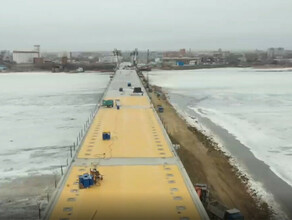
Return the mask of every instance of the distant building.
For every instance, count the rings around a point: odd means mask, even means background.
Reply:
[[[269,48],[267,52],[267,55],[269,59],[279,58],[283,58],[285,54],[285,49],[283,48]]]
[[[9,62],[11,61],[11,55],[10,51],[6,50],[2,50],[4,51],[0,51],[0,61]]]
[[[99,62],[104,63],[115,63],[117,60],[116,56],[112,56],[114,55],[110,56],[106,56],[99,59]],[[118,59],[121,60],[122,60],[122,58],[120,55]]]
[[[155,58],[155,63],[160,63],[161,62],[161,58]]]
[[[269,48],[267,52],[268,59],[269,58],[271,59],[274,58],[275,54],[275,49],[273,48]]]
[[[179,54],[184,57],[185,55],[186,57],[186,49],[180,49]]]
[[[195,56],[190,49],[188,53],[186,50],[187,49],[181,49],[178,51],[168,51],[163,53],[162,61],[164,65],[178,66],[193,65],[200,65],[201,63],[201,57],[197,56]]]
[[[44,62],[44,58],[42,58],[36,57],[38,58],[34,58],[34,62],[32,63],[37,64],[43,64]]]
[[[185,57],[187,54],[185,49],[181,49],[178,51],[168,51],[163,54],[163,57]]]
[[[32,63],[30,64],[34,63],[34,58],[39,58],[39,52],[37,51],[13,51],[13,61],[17,63],[18,64],[22,64],[26,63],[27,64]]]
[[[63,56],[61,59],[61,63],[62,65],[66,65],[68,62],[68,57],[67,56]]]
[[[69,61],[72,57],[72,52],[69,52],[66,51],[58,53],[58,57],[62,59],[63,57],[67,57]]]
[[[163,57],[163,63],[167,65],[170,65],[174,66],[175,65],[179,66],[190,65],[200,65],[201,63],[201,58],[199,57]]]

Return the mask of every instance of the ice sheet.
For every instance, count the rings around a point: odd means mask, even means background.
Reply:
[[[244,144],[260,159],[266,162],[273,170],[278,175],[292,186],[292,167],[291,165],[292,153],[292,73],[287,70],[272,72],[272,70],[256,70],[249,68],[226,68],[224,69],[214,69],[183,71],[171,71],[153,72],[150,76],[151,82],[159,86],[166,88],[171,92],[173,92],[196,98],[196,102],[190,103],[189,107],[201,115],[210,119],[217,124],[225,128],[236,137]]]
[[[254,155],[260,160],[267,164],[274,173],[292,186],[292,165],[291,163],[292,155],[292,74],[291,69],[282,69],[272,70],[245,68],[224,68],[222,69],[211,69],[176,71],[154,71],[149,74],[150,82],[155,85],[163,87],[170,94],[175,94],[177,100],[172,102],[176,108],[187,120],[191,124],[202,130],[207,134],[212,136],[215,140],[220,143],[220,138],[214,134],[204,125],[196,122],[192,115],[192,111],[196,114],[209,119],[214,123],[225,129],[244,145],[249,148]],[[273,200],[273,196],[263,188],[261,183],[254,181],[250,177],[252,187],[273,206],[279,208],[278,204]],[[176,101],[183,100],[188,100],[177,104]],[[228,150],[221,146],[226,153],[229,154]],[[235,157],[233,163],[238,165]],[[243,165],[240,169],[245,172]]]
[[[109,80],[109,75],[98,73],[66,74],[62,73],[53,74],[51,73],[10,73],[8,74],[0,74],[0,172],[1,174],[0,181],[8,180],[22,176],[26,176],[34,174],[51,174],[54,172],[60,172],[60,165],[65,165],[69,152],[69,147],[76,139],[79,132],[83,126],[104,90]]]

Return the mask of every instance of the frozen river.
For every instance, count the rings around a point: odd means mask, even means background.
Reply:
[[[149,73],[150,83],[160,86],[167,90],[171,102],[182,115],[192,124],[211,135],[218,142],[222,145],[223,150],[234,157],[234,161],[249,177],[253,186],[268,202],[276,207],[281,206],[287,213],[292,210],[292,131],[292,70],[259,70],[248,68],[224,68],[220,69],[191,70],[179,71],[155,71]]]
[[[60,73],[56,74],[48,73],[11,73],[7,74],[0,74],[0,171],[1,175],[0,182],[8,181],[18,177],[40,174],[53,174],[58,166],[57,172],[60,172],[59,167],[66,164],[66,159],[69,155],[69,147],[76,139],[79,132],[95,107],[105,88],[109,80],[109,74],[93,73],[71,74]]]

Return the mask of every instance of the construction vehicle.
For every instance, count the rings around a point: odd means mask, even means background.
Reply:
[[[232,208],[234,209],[229,209],[222,204],[217,201],[213,201],[208,204],[207,208],[208,214],[209,212],[210,219],[227,220],[244,220],[244,216],[242,215],[238,209]]]
[[[143,93],[142,89],[140,88],[142,87],[134,87],[133,92],[134,93]]]
[[[114,105],[114,101],[112,100],[103,100],[102,106],[109,107],[107,108],[112,108]]]
[[[157,109],[159,113],[163,113],[164,112],[164,108],[160,105],[157,105]]]
[[[198,196],[203,204],[204,205],[206,205],[208,202],[209,196],[209,192],[207,186],[207,184],[195,184],[195,189],[198,195]]]
[[[160,92],[156,92],[156,95],[158,99],[161,97],[161,93]]]
[[[222,204],[217,201],[215,201],[209,202],[209,192],[208,188],[206,184],[195,184],[195,189],[202,203],[206,209],[211,220],[244,220],[244,216],[242,215],[238,209],[232,208],[234,209],[229,209]]]
[[[141,88],[142,87],[134,87],[133,92],[133,94],[141,94],[143,97],[144,93]]]

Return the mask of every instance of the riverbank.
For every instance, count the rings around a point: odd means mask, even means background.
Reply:
[[[4,64],[4,65],[7,69],[2,72],[4,72],[8,73],[13,72],[38,72],[47,71],[51,72],[53,68],[57,67],[59,68],[60,66],[60,72],[68,72],[75,71],[79,68],[81,67],[85,70],[87,71],[108,72],[114,72],[115,67],[116,69],[116,64],[99,63],[97,64],[77,64],[69,63],[65,65],[58,64],[52,63],[46,63],[42,64]]]
[[[241,65],[219,64],[217,65],[195,65],[175,66],[164,66],[153,68],[153,70],[190,70],[209,69],[228,68],[252,68],[258,70],[288,70],[292,68],[292,64],[286,65],[269,64],[265,65],[255,65],[251,64]]]
[[[160,105],[164,106],[164,113],[160,113],[160,117],[163,122],[168,133],[173,143],[179,144],[181,147],[178,152],[179,155],[190,177],[193,184],[200,183],[207,183],[209,187],[211,195],[210,200],[218,200],[230,208],[234,207],[240,209],[246,219],[272,219],[272,212],[268,205],[256,198],[256,194],[250,191],[247,185],[248,181],[244,176],[240,176],[236,168],[229,163],[230,158],[217,148],[215,143],[209,138],[193,127],[190,127],[187,123],[176,111],[168,101],[165,94],[163,92],[160,87],[153,87],[154,91],[158,92],[162,95],[158,98],[155,92],[149,94],[155,106]]]
[[[157,69],[162,70],[188,70],[205,69],[221,68],[234,67],[238,67],[237,65],[221,64],[218,64],[214,65],[192,65],[176,66],[163,66]],[[244,66],[247,67],[251,67],[249,64],[248,66]]]

